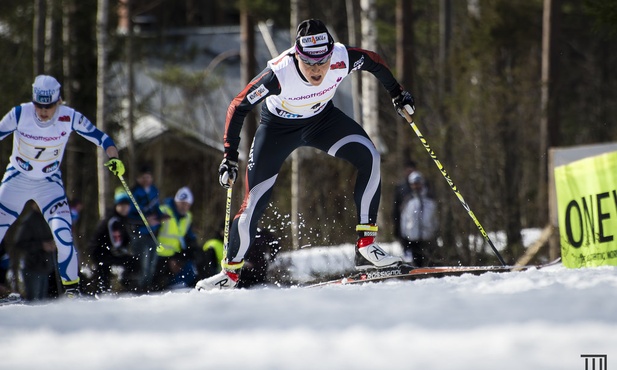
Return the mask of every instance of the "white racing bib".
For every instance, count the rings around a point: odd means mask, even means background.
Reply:
[[[62,145],[48,146],[38,143],[40,144],[33,145],[25,141],[20,138],[18,142],[17,149],[18,155],[23,158],[29,160],[42,162],[53,161],[57,160],[62,152]]]

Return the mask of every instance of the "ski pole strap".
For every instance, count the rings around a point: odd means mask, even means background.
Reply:
[[[223,261],[221,263],[221,267],[226,270],[238,270],[242,268],[244,264],[244,260],[243,260],[240,262],[229,262],[225,259],[223,259]]]
[[[362,236],[375,236],[377,235],[378,227],[377,225],[369,224],[358,224],[356,227],[356,231]]]

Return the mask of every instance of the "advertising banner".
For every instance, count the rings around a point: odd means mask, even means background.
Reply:
[[[557,196],[561,251],[563,265],[570,268],[587,267],[606,265],[617,265],[617,152],[609,153],[587,158],[565,165],[556,167],[554,172]]]

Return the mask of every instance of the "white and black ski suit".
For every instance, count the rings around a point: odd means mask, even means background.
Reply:
[[[227,256],[227,262],[241,262],[255,236],[258,222],[266,208],[275,182],[281,167],[288,156],[299,147],[304,146],[317,148],[335,157],[344,159],[354,165],[358,172],[354,192],[354,199],[357,209],[358,224],[376,223],[381,191],[380,168],[380,155],[365,131],[360,125],[333,105],[332,100],[343,79],[355,70],[364,70],[372,73],[383,85],[393,98],[403,90],[380,56],[373,52],[335,43],[329,69],[320,85],[314,86],[307,82],[300,71],[293,47],[268,62],[267,67],[246,86],[242,92],[235,97],[228,108],[224,140],[226,158],[237,162],[241,130],[246,116],[256,105],[265,100],[262,108],[260,120],[248,157],[246,168],[246,192],[243,203],[231,226]]]

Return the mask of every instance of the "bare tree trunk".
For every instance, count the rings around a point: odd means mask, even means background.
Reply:
[[[62,7],[62,34],[63,54],[62,58],[63,92],[63,100],[72,105],[74,78],[73,67],[72,63],[75,57],[75,48],[72,41],[76,39],[75,30],[72,20],[75,14],[75,0],[63,0]],[[76,142],[79,138],[74,135],[69,139],[65,156],[66,168],[71,169],[75,169],[79,168]],[[74,193],[77,188],[77,170],[69,171],[65,174],[66,180],[65,182],[67,193],[70,199],[75,199]]]
[[[291,41],[295,40],[296,34],[296,30],[299,23],[303,20],[309,18],[310,11],[309,6],[307,0],[290,0],[290,29]]]
[[[439,75],[438,97],[439,101],[439,119],[442,126],[444,155],[445,161],[452,163],[452,146],[453,137],[452,130],[448,124],[448,111],[444,102],[445,96],[451,93],[449,76],[451,72],[448,62],[450,50],[451,26],[451,0],[441,0],[439,9],[440,13],[439,18],[440,23],[439,53],[439,66],[440,70]],[[456,260],[457,251],[455,249],[457,236],[452,231],[456,229],[447,226],[453,225],[455,221],[452,207],[446,206],[441,210],[442,214],[440,222],[444,227],[441,228],[444,245],[444,254],[446,262],[451,259]]]
[[[413,77],[414,71],[414,45],[413,22],[413,0],[397,0],[396,19],[396,34],[397,32],[396,47],[397,51],[396,58],[397,80],[403,85],[405,89],[413,93],[414,89],[414,81]],[[411,158],[411,142],[408,125],[397,125],[397,138],[396,157],[399,164]]]
[[[451,0],[440,0],[440,33],[439,56],[439,66],[440,70],[439,77],[439,98],[441,102],[450,92],[449,80],[450,82],[449,73],[448,62],[450,51],[451,25]]]
[[[105,94],[106,80],[107,54],[107,44],[108,16],[109,0],[98,0],[97,19],[97,112],[96,117],[97,127],[104,132],[106,128],[105,116],[106,98]],[[98,191],[99,195],[98,199],[99,217],[102,219],[105,215],[107,199],[109,199],[109,173],[105,169],[104,164],[106,159],[106,155],[102,149],[97,149],[97,156]]]
[[[247,85],[255,75],[256,66],[255,57],[255,24],[253,18],[246,9],[242,9],[240,17],[241,23],[241,48],[240,52],[241,58],[241,75],[242,85]],[[242,141],[243,142],[242,149],[247,156],[248,155],[252,139],[256,129],[256,117],[255,112],[251,112],[245,119]]]
[[[133,49],[134,39],[134,30],[132,16],[133,12],[132,5],[132,0],[121,0],[121,2],[124,6],[126,15],[125,24],[127,33],[126,46],[126,60],[128,71],[127,82],[128,86],[127,91],[128,96],[127,97],[127,118],[129,137],[128,148],[127,146],[129,161],[129,168],[134,170],[129,171],[130,179],[129,179],[132,184],[135,180],[137,175],[137,162],[135,146],[134,128],[135,124],[135,108],[134,65],[134,53]]]
[[[381,137],[378,124],[378,81],[370,74],[366,73],[362,75],[362,114],[363,118],[362,123],[369,136],[375,144],[380,153],[385,153],[387,149]],[[367,50],[376,50],[377,39],[376,20],[377,15],[376,11],[375,0],[361,0],[362,15],[361,19],[362,47]]]
[[[361,83],[359,74],[353,74],[349,77],[351,78],[352,98],[354,120],[359,123],[362,123],[361,104],[360,105],[361,97]],[[346,0],[347,21],[348,29],[349,46],[357,46],[357,31],[356,24],[354,0]]]
[[[47,7],[45,27],[45,39],[44,60],[46,73],[57,77],[62,80],[60,73],[61,73],[61,69],[58,43],[59,37],[58,32],[59,30],[58,15],[60,8],[60,0],[47,0]]]
[[[33,72],[34,76],[45,73],[45,35],[46,27],[45,29],[46,13],[46,0],[35,0],[35,4],[33,38],[34,36],[33,45],[33,54],[34,58],[33,63]]]
[[[300,223],[299,216],[301,214],[300,189],[300,176],[301,158],[298,149],[292,153],[291,172],[291,215],[292,243],[293,249],[296,250],[300,248],[299,234],[300,232],[299,227]],[[297,25],[303,20],[307,18],[309,13],[307,1],[303,0],[291,0],[290,31],[290,38],[292,42],[295,42]]]
[[[544,0],[543,21],[542,55],[541,86],[541,106],[539,164],[538,204],[537,204],[541,222],[550,222],[548,211],[548,175],[549,149],[558,144],[559,119],[557,109],[555,89],[555,84],[557,77],[557,59],[555,55],[555,34],[559,28],[560,0]],[[559,255],[559,248],[558,231],[550,241],[550,259],[552,260]]]
[[[387,149],[381,137],[379,129],[378,88],[378,81],[369,73],[363,73],[361,78],[362,96],[362,125],[380,153],[386,153]],[[377,16],[376,11],[375,0],[361,0],[361,27],[362,41],[361,48],[368,50],[376,50],[377,33],[375,21]],[[384,216],[384,212],[379,212],[378,217],[377,224],[385,224]]]
[[[76,39],[75,28],[72,23],[72,20],[75,15],[75,0],[63,0],[62,7],[62,42],[64,51],[62,59],[62,65],[64,81],[63,88],[63,98],[70,103],[72,101],[74,73],[73,68],[73,61],[75,57],[75,48],[72,41]]]

